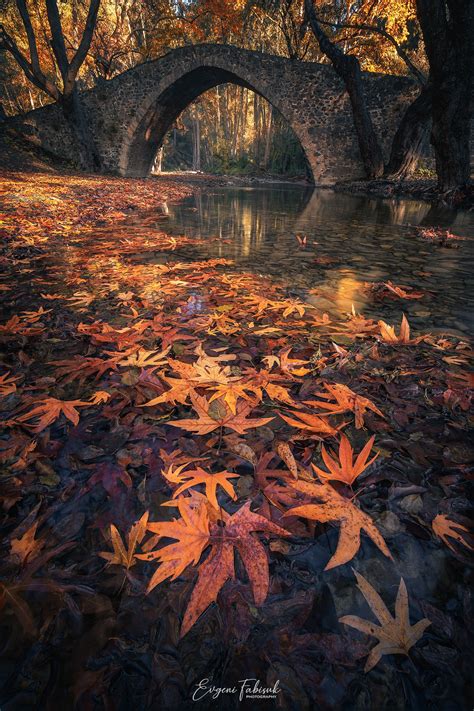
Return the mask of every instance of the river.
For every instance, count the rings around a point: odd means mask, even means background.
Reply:
[[[466,335],[472,327],[474,291],[474,214],[431,205],[419,200],[369,198],[276,183],[273,187],[214,187],[200,191],[178,204],[163,205],[159,212],[159,223],[169,234],[199,239],[197,246],[189,245],[179,250],[180,258],[200,260],[215,257],[232,259],[241,268],[272,276],[285,282],[289,293],[335,315],[344,315],[353,308],[367,315],[399,320],[401,304],[412,326],[423,331],[439,332],[446,330],[457,335]],[[387,281],[423,292],[423,298],[410,300],[395,299],[381,302],[373,296],[367,284]],[[420,230],[428,230],[433,227],[442,227],[463,240],[448,240],[444,247],[420,236]],[[202,239],[208,237],[210,242],[203,245]],[[298,238],[307,242],[301,247]]]

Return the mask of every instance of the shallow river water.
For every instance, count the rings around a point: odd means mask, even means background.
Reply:
[[[286,283],[289,292],[329,312],[345,314],[353,307],[368,316],[394,317],[398,323],[401,306],[416,330],[447,331],[464,336],[472,327],[474,291],[474,214],[439,208],[417,200],[374,199],[280,184],[272,187],[226,188],[210,188],[177,204],[162,206],[167,218],[159,223],[169,234],[211,239],[207,248],[201,244],[178,250],[181,258],[223,257],[231,259],[246,269],[280,278]],[[364,283],[388,281],[425,292],[424,298],[414,300],[390,300],[382,304],[372,299]],[[449,247],[442,247],[420,236],[420,230],[439,227],[465,239],[448,241]],[[306,240],[306,248],[299,247],[297,236]],[[318,294],[308,294],[309,290],[316,290]]]

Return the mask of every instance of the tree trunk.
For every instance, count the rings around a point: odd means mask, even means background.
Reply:
[[[195,118],[193,122],[193,170],[197,171],[201,171],[200,146],[200,123],[199,118]]]
[[[433,102],[433,126],[431,136],[431,141],[434,146],[439,189],[443,192],[463,187],[469,182],[470,176],[470,115],[468,94],[461,82],[457,85],[451,86],[446,85],[435,92]]]
[[[313,5],[313,0],[305,0],[305,11],[312,30],[319,44],[320,49],[330,60],[336,72],[344,82],[351,104],[355,128],[366,177],[371,178],[380,177],[384,171],[384,166],[382,152],[375,133],[370,114],[366,104],[362,76],[359,62],[356,56],[350,54],[346,55],[335,43],[331,42],[320,26]]]
[[[390,158],[385,169],[385,177],[401,180],[406,178],[412,174],[416,168],[429,132],[432,106],[432,89],[429,84],[423,88],[417,98],[406,109],[392,143]]]
[[[346,58],[351,61],[345,63],[347,68],[344,78],[352,109],[355,128],[358,139],[359,148],[367,177],[372,179],[382,176],[384,169],[384,165],[382,153],[373,127],[371,118],[365,100],[361,73],[359,63],[356,57],[350,55]]]
[[[242,114],[240,110],[239,112],[237,101],[237,96],[235,96],[235,88],[234,91],[234,101],[232,101],[232,93],[231,96],[231,103],[228,109],[231,117],[233,134],[232,136],[231,149],[231,155],[232,159],[236,160],[238,153],[238,146],[240,129],[240,125]]]
[[[162,145],[158,150],[153,164],[152,173],[161,173],[162,171],[163,150],[164,148]]]
[[[265,145],[263,163],[263,167],[267,171],[270,158],[271,143],[272,135],[272,125],[273,113],[272,106],[268,104],[267,109],[267,115],[268,113],[267,121],[265,141]]]
[[[416,0],[418,17],[422,31],[430,67],[430,78],[432,85],[432,121],[431,142],[434,148],[439,191],[444,192],[464,187],[470,180],[470,131],[474,42],[474,2],[470,0]]]
[[[63,99],[61,103],[64,115],[69,125],[75,141],[75,147],[77,151],[79,165],[81,169],[95,171],[100,170],[101,166],[101,160],[95,149],[92,137],[87,124],[87,119],[82,105],[77,87],[75,87],[72,93]]]

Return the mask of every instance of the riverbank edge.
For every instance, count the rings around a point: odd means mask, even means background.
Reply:
[[[90,177],[115,177],[121,180],[156,180],[162,185],[173,185],[176,190],[180,187],[184,197],[205,187],[261,187],[284,186],[304,187],[309,189],[328,190],[357,196],[390,199],[415,199],[452,208],[470,211],[474,210],[474,186],[472,182],[464,191],[453,191],[443,194],[437,189],[436,180],[429,178],[418,178],[402,181],[397,181],[385,179],[344,181],[329,185],[318,185],[301,178],[280,178],[276,176],[253,176],[219,175],[188,171],[170,173],[153,174],[147,178],[139,179],[91,173],[83,173],[72,167],[57,161],[34,145],[9,135],[0,137],[0,173],[43,173]]]
[[[437,188],[436,181],[429,179],[415,179],[406,181],[376,180],[362,180],[342,182],[328,185],[319,185],[299,179],[281,179],[274,177],[215,175],[211,174],[191,172],[165,173],[149,176],[159,181],[170,180],[197,190],[207,187],[230,187],[234,188],[257,187],[304,187],[309,189],[328,190],[360,197],[390,199],[406,199],[421,200],[430,204],[442,205],[450,208],[470,211],[474,209],[474,185],[467,187],[465,191],[453,191],[442,195]]]
[[[438,190],[436,180],[424,178],[414,178],[409,180],[401,181],[385,179],[348,181],[337,183],[332,187],[333,191],[364,197],[374,197],[390,199],[415,199],[422,200],[431,204],[435,204],[451,208],[471,211],[474,210],[474,184],[469,184],[464,190],[456,190],[442,193]]]

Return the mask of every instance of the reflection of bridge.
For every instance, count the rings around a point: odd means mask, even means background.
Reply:
[[[148,174],[157,151],[166,133],[177,116],[200,94],[219,84],[230,82],[252,89],[269,101],[286,119],[299,139],[315,182],[328,183],[360,176],[362,167],[353,126],[349,102],[342,83],[331,67],[322,64],[301,62],[224,45],[198,45],[177,49],[159,59],[142,64],[82,94],[89,126],[104,170],[124,175],[143,176]],[[414,83],[408,78],[376,74],[365,74],[365,86],[369,107],[382,144],[387,149],[402,111],[416,91]],[[51,105],[29,113],[24,117],[23,128],[35,142],[56,155],[73,160],[74,145],[59,107]]]

